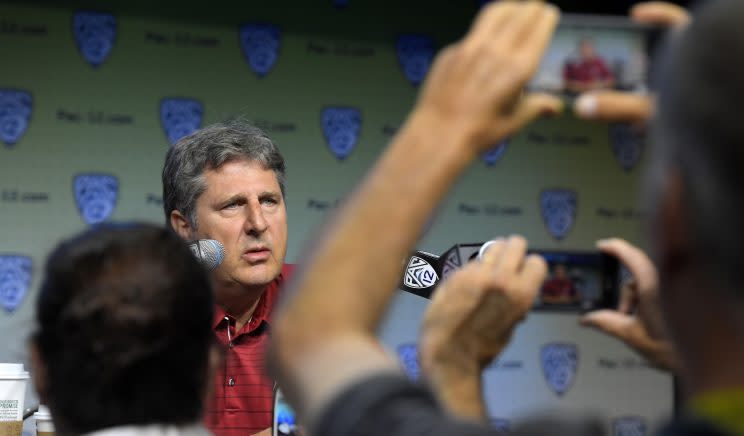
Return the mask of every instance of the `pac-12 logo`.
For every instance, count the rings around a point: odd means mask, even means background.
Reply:
[[[646,425],[645,421],[642,417],[634,416],[628,416],[626,417],[620,417],[613,420],[612,425],[612,432],[613,436],[646,436]]]
[[[110,217],[116,205],[118,199],[119,185],[118,179],[113,175],[94,173],[76,175],[73,180],[73,188],[75,201],[80,214],[84,222],[91,225],[98,224]]]
[[[117,33],[117,21],[115,16],[107,13],[88,11],[80,11],[73,14],[73,32],[76,44],[83,58],[92,66],[97,67],[101,65],[111,53]]]
[[[396,350],[402,366],[409,378],[416,381],[420,375],[420,368],[417,345],[414,343],[406,343],[398,346]]]
[[[487,166],[494,166],[502,157],[506,151],[509,141],[505,140],[496,145],[491,149],[484,153],[482,157]]]
[[[30,286],[32,275],[32,259],[28,256],[12,254],[0,255],[0,302],[7,313],[10,313],[16,310],[27,293]]]
[[[628,172],[632,170],[640,160],[645,143],[645,136],[642,130],[636,126],[626,123],[616,123],[610,125],[609,130],[610,142],[614,156],[624,171]]]
[[[548,231],[555,239],[560,240],[564,239],[568,234],[572,228],[575,220],[577,208],[578,196],[575,191],[566,189],[546,189],[541,192],[540,197],[540,206],[543,219]]]
[[[424,80],[433,60],[435,53],[435,45],[433,39],[425,35],[411,34],[403,34],[398,36],[396,43],[396,51],[399,62],[404,75],[413,85],[417,86]]]
[[[511,429],[511,422],[509,419],[501,418],[490,418],[491,424],[495,429],[499,433],[504,434],[508,434]]]
[[[546,382],[552,391],[557,395],[561,396],[567,392],[573,384],[577,372],[578,364],[578,349],[576,345],[565,343],[551,343],[543,346],[540,352],[541,365]]]
[[[340,160],[344,160],[348,157],[355,147],[359,137],[362,123],[362,117],[361,113],[358,109],[351,107],[327,107],[322,109],[321,114],[321,125],[324,136],[330,150],[335,157]]]
[[[196,99],[186,98],[162,98],[160,105],[160,118],[162,127],[171,145],[175,143],[183,137],[192,133],[200,128],[202,121],[204,109],[202,103]]]
[[[247,23],[239,26],[239,40],[242,51],[250,68],[260,77],[264,77],[273,67],[278,59],[281,42],[281,31],[278,26],[272,24],[256,23]]]
[[[15,145],[20,139],[25,132],[29,124],[33,106],[33,99],[31,94],[27,91],[16,89],[0,88],[0,139],[8,147]]]
[[[412,256],[406,268],[404,279],[404,285],[414,289],[425,289],[435,284],[438,280],[438,276],[434,268],[425,260],[417,256]]]

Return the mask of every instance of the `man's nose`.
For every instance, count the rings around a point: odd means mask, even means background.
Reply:
[[[246,233],[262,233],[267,229],[268,223],[265,218],[263,210],[259,201],[255,200],[254,201],[250,201],[246,210],[246,218],[244,226]]]

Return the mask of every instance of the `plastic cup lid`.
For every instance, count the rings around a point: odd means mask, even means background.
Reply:
[[[0,363],[0,379],[29,379],[29,373],[24,370],[24,365],[21,363]]]
[[[43,405],[39,405],[38,411],[33,415],[36,420],[51,420],[52,418],[51,414],[47,406]]]

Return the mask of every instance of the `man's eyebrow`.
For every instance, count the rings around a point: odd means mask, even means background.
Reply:
[[[279,196],[281,195],[280,192],[272,190],[265,190],[258,194],[259,197],[275,196]]]
[[[238,193],[220,200],[219,199],[217,203],[221,205],[228,204],[237,201],[245,200],[246,198],[244,194],[240,193]]]

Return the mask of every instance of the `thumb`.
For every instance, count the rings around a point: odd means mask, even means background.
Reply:
[[[559,114],[563,108],[563,103],[561,99],[553,95],[542,93],[532,93],[524,96],[506,122],[500,126],[495,126],[501,130],[505,129],[507,133],[501,136],[508,136],[520,129],[527,124],[540,116],[551,116]]]
[[[597,329],[609,335],[620,339],[624,341],[633,324],[638,321],[633,317],[614,310],[598,310],[585,315],[580,319],[580,323],[585,326]]]

